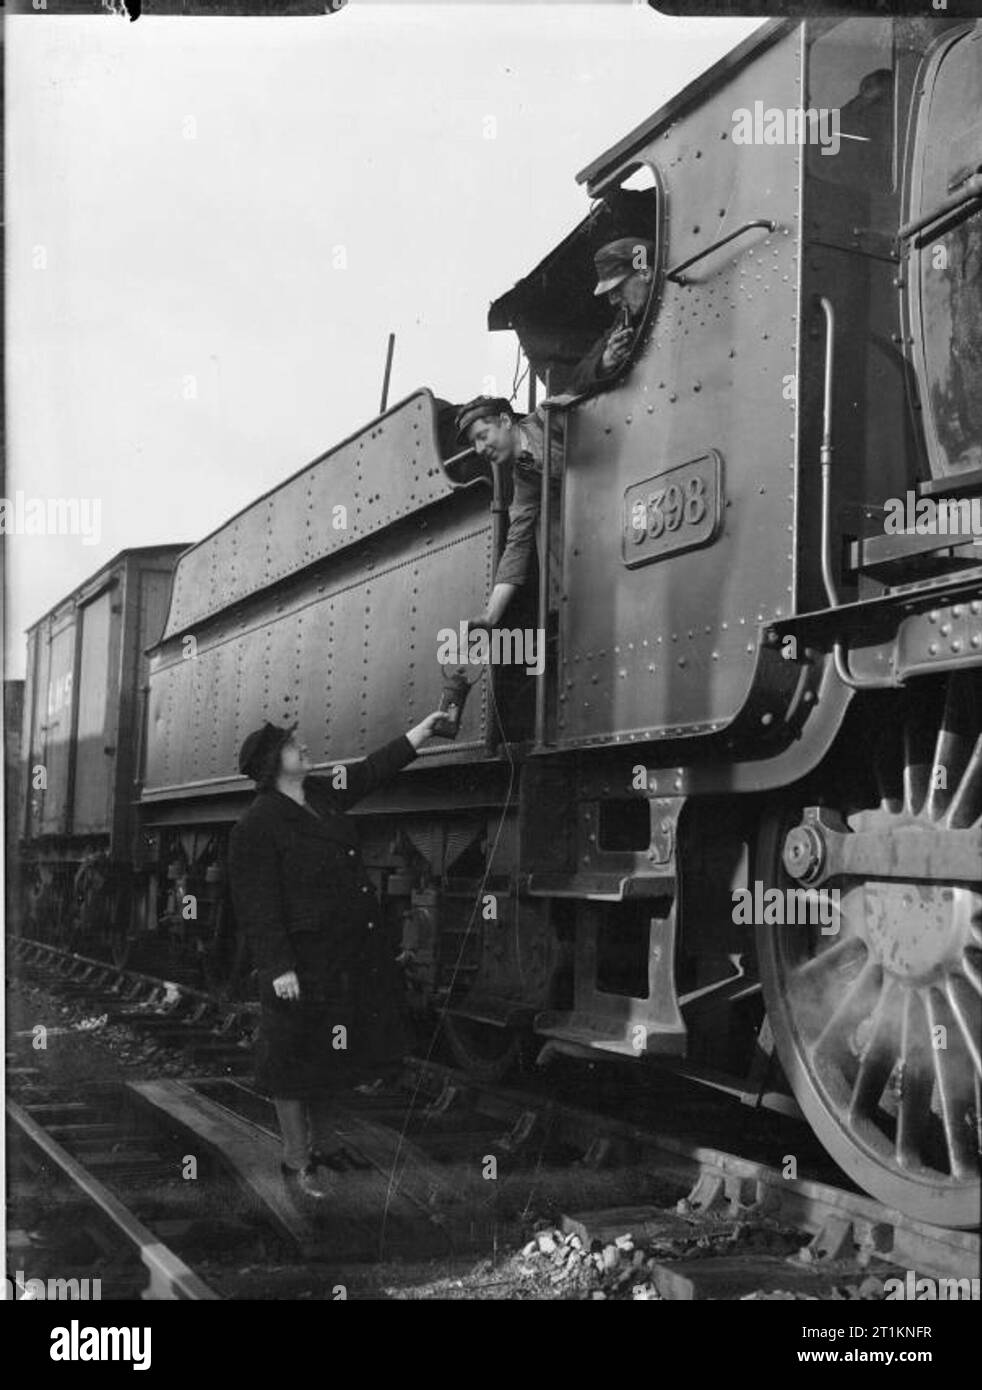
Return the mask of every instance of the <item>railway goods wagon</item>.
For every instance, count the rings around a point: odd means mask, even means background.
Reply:
[[[103,944],[117,922],[124,942],[135,806],[142,774],[143,739],[148,662],[144,650],[159,638],[166,613],[172,572],[182,544],[123,550],[28,629],[26,685],[18,804],[22,818],[18,830],[23,860],[23,931],[55,940]]]
[[[516,330],[546,395],[563,487],[542,491],[543,536],[558,516],[561,603],[555,615],[541,574],[522,624],[551,635],[541,678],[493,668],[471,696],[458,742],[432,749],[358,810],[391,941],[442,1018],[456,1055],[479,1074],[501,1074],[531,1041],[541,1054],[672,1067],[755,1105],[779,1101],[784,1083],[830,1153],[858,1183],[892,1206],[942,1226],[978,1223],[982,820],[982,562],[972,531],[896,520],[965,513],[982,498],[980,246],[982,51],[978,26],[955,21],[845,19],[767,24],[579,175],[594,203],[584,221],[490,309],[490,328]],[[439,633],[481,609],[502,537],[505,481],[447,441],[448,407],[422,389],[255,503],[181,557],[163,639],[152,658],[137,923],[151,929],[193,904],[198,942],[236,941],[221,888],[226,834],[252,791],[236,771],[237,744],[263,718],[294,721],[321,767],[339,769],[435,705]],[[653,242],[656,274],[634,352],[616,376],[584,395],[566,393],[573,366],[608,322],[594,291],[593,252],[611,238],[634,235]]]
[[[20,872],[19,837],[22,818],[21,809],[22,788],[21,769],[21,744],[23,717],[24,680],[3,681],[4,779],[4,799],[3,803],[5,862],[5,906],[9,916],[16,916],[20,903]]]

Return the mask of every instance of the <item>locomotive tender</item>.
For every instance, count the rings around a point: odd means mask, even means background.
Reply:
[[[548,1052],[666,1064],[756,1104],[765,1096],[772,1047],[801,1109],[838,1164],[880,1200],[932,1223],[970,1227],[979,1221],[982,940],[982,555],[972,536],[887,531],[883,523],[893,499],[976,499],[982,492],[982,145],[982,28],[958,21],[829,19],[767,24],[577,176],[594,202],[589,217],[490,310],[490,328],[514,328],[563,428],[561,499],[543,494],[543,535],[559,505],[563,594],[556,638],[528,720],[519,683],[492,669],[470,697],[456,744],[429,749],[389,787],[358,807],[366,856],[394,937],[440,1010],[457,1057],[484,1075],[501,1074],[531,1037]],[[151,927],[197,884],[208,906],[191,930],[228,940],[231,927],[220,886],[226,834],[252,793],[235,769],[238,744],[263,719],[298,722],[315,762],[327,768],[361,756],[435,705],[437,633],[482,608],[502,538],[502,484],[449,442],[449,407],[421,389],[243,511],[180,557],[164,634],[152,657],[140,825],[134,852],[138,927]],[[653,240],[657,269],[637,349],[615,380],[587,396],[562,396],[571,369],[608,320],[593,292],[592,252],[621,234]],[[778,112],[837,112],[840,146],[734,140],[736,123],[759,102]],[[759,915],[750,927],[733,905],[801,888],[837,894],[835,928]],[[540,582],[531,625],[549,630],[548,585]]]

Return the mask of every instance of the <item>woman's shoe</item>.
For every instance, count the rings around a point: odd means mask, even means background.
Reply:
[[[326,1199],[331,1194],[318,1178],[312,1155],[311,1161],[301,1170],[293,1169],[281,1163],[281,1173],[288,1189],[293,1197],[304,1196],[316,1200]]]

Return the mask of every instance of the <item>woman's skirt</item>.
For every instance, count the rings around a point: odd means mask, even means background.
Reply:
[[[364,959],[352,970],[325,980],[300,968],[300,1000],[277,999],[270,982],[264,982],[260,992],[261,1017],[256,1056],[256,1085],[270,1095],[282,1099],[307,1099],[347,1089],[378,1074],[379,1069],[398,1061],[406,1049],[408,1034],[401,995],[401,980],[394,961]]]

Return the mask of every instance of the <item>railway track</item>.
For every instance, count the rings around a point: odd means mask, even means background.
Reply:
[[[678,1205],[678,1214],[716,1214],[732,1222],[760,1219],[809,1234],[804,1263],[815,1266],[846,1260],[874,1270],[877,1266],[911,1268],[935,1277],[977,1278],[980,1258],[979,1233],[930,1226],[884,1207],[867,1195],[808,1177],[789,1176],[788,1169],[670,1132],[656,1130],[536,1093],[487,1086],[449,1068],[413,1060],[418,1086],[435,1094],[434,1106],[442,1112],[453,1106],[467,1106],[513,1125],[507,1139],[511,1150],[536,1143],[545,1135],[580,1150],[583,1162],[595,1165],[627,1161],[642,1162],[664,1179],[675,1179],[689,1189]],[[637,1212],[631,1219],[635,1225],[658,1224],[659,1211]],[[569,1228],[590,1234],[590,1222],[572,1220]],[[601,1211],[594,1222],[599,1229],[610,1227],[609,1217]]]
[[[125,1145],[125,1129],[111,1122],[89,1102],[22,1106],[9,1099],[6,1104],[8,1148],[13,1150],[14,1188],[11,1205],[14,1213],[49,1190],[50,1180],[68,1190],[69,1200],[58,1204],[61,1221],[70,1218],[73,1241],[81,1230],[103,1254],[118,1256],[110,1263],[106,1297],[138,1296],[149,1300],[206,1301],[218,1298],[206,1282],[97,1175],[96,1167],[119,1162],[145,1165],[151,1156]],[[31,1297],[33,1280],[77,1280],[81,1288],[99,1298],[103,1297],[101,1275],[93,1286],[92,1263],[67,1265],[59,1256],[59,1241],[40,1243],[25,1231],[16,1229],[8,1243],[8,1269],[20,1260],[24,1284],[15,1297]],[[59,1136],[71,1137],[78,1145],[93,1141],[101,1147],[88,1167],[59,1141]],[[136,1272],[135,1265],[142,1266],[143,1281]],[[151,1159],[159,1163],[159,1151]]]
[[[165,1047],[179,1049],[189,1063],[206,1065],[212,1070],[232,1072],[248,1070],[251,1065],[251,1047],[258,1024],[258,1004],[244,1001],[231,1001],[189,985],[118,966],[42,942],[7,936],[8,966],[62,999],[82,1001],[107,1023],[123,1023]]]
[[[295,1209],[278,1178],[278,1145],[272,1106],[246,1079],[250,1054],[237,1041],[233,1052],[240,1065],[214,1074],[134,1081],[123,1087],[127,1109],[180,1132],[185,1149],[203,1156],[248,1194],[272,1232],[302,1260],[348,1266],[421,1252],[453,1259],[520,1249],[537,1226],[598,1258],[619,1236],[644,1256],[643,1285],[663,1299],[746,1297],[767,1289],[808,1297],[843,1296],[837,1289],[856,1290],[871,1278],[903,1277],[907,1270],[936,1278],[978,1278],[979,1234],[928,1226],[886,1208],[848,1185],[807,1146],[807,1130],[785,1117],[770,1116],[754,1139],[749,1113],[702,1092],[659,1089],[647,1108],[621,1095],[605,1070],[596,1102],[582,1103],[583,1085],[553,1074],[521,1088],[483,1083],[438,1061],[408,1058],[397,1086],[382,1094],[350,1094],[338,1109],[336,1139],[362,1160],[362,1170],[340,1176],[328,1200],[312,1211]],[[65,959],[31,942],[13,954],[31,977],[64,987],[78,1000],[122,998],[136,1028],[166,1000],[167,1020],[175,1008],[172,985],[97,962]],[[178,1017],[200,1031],[203,1017],[229,1031],[228,1006],[193,994]],[[155,1031],[162,1047],[192,1048],[202,1038],[163,1027]],[[233,1006],[246,1037],[249,1006]],[[800,1151],[796,1172],[785,1160]]]

